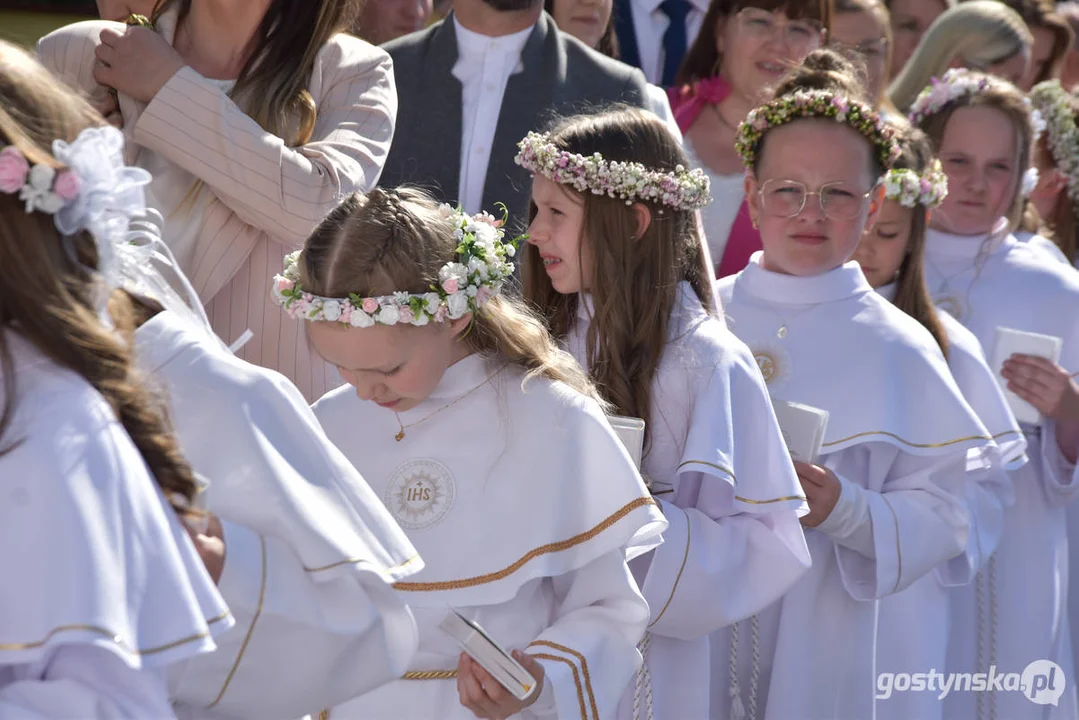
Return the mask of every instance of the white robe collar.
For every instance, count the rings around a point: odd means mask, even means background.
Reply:
[[[873,290],[865,278],[858,263],[852,261],[825,273],[810,277],[787,275],[766,270],[761,263],[763,253],[759,251],[752,256],[749,264],[741,275],[740,283],[748,293],[771,303],[799,305],[828,303],[848,299]]]
[[[931,252],[958,259],[975,259],[980,255],[995,254],[1005,249],[1017,241],[1010,233],[1007,218],[1001,218],[989,233],[974,235],[959,235],[932,228],[927,230],[926,245]]]

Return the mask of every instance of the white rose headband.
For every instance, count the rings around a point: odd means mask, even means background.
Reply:
[[[1069,197],[1073,203],[1079,204],[1079,133],[1071,107],[1070,97],[1058,80],[1050,80],[1038,84],[1031,90],[1030,97],[1034,105],[1041,113],[1046,120],[1048,145],[1055,166],[1067,179]]]
[[[1000,88],[1013,87],[1007,81],[982,73],[960,68],[954,68],[946,71],[941,78],[931,78],[931,84],[923,89],[916,98],[909,109],[908,118],[913,125],[920,126],[927,118],[939,113],[953,103],[967,96],[976,95],[994,87]],[[1024,98],[1034,133],[1033,141],[1036,142],[1047,126],[1041,114],[1031,103],[1029,99]]]
[[[356,293],[344,298],[319,297],[305,291],[300,283],[298,261],[302,250],[286,255],[284,272],[274,277],[273,296],[289,317],[302,321],[333,322],[360,328],[382,325],[410,324],[416,326],[456,319],[478,310],[501,291],[504,281],[514,273],[514,264],[508,260],[515,255],[517,244],[522,238],[504,242],[503,220],[499,221],[486,212],[473,216],[444,204],[440,208],[441,217],[452,221],[457,247],[457,260],[446,263],[439,271],[439,284],[425,293],[395,292],[387,296],[367,297]]]
[[[557,183],[571,186],[577,191],[623,200],[628,206],[637,201],[655,202],[679,211],[690,211],[699,209],[711,202],[709,178],[699,169],[690,170],[680,165],[672,172],[650,169],[641,163],[633,162],[607,161],[599,152],[587,157],[561,149],[551,141],[549,133],[530,132],[518,144],[519,150],[515,163],[534,174],[539,174]]]
[[[922,175],[911,169],[893,169],[888,171],[884,178],[885,195],[886,199],[892,200],[907,208],[913,208],[919,205],[927,209],[937,208],[947,195],[947,178],[939,159],[935,159]]]

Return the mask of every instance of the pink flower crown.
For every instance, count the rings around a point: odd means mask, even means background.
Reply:
[[[927,209],[938,207],[947,195],[948,180],[939,159],[935,159],[922,175],[911,169],[892,169],[885,174],[884,182],[886,199],[893,200],[907,208],[913,208],[919,205]]]
[[[0,150],[0,194],[19,194],[19,199],[25,203],[25,213],[31,213],[37,211],[52,215],[58,212],[77,198],[81,184],[78,176],[73,170],[67,169],[58,171],[52,167],[42,164],[30,165],[22,151],[14,146],[8,146]]]
[[[476,312],[500,291],[505,280],[514,273],[514,264],[508,260],[515,255],[517,244],[522,238],[504,242],[503,220],[499,221],[486,212],[471,217],[462,210],[444,204],[439,208],[443,218],[452,221],[457,242],[457,260],[446,263],[439,271],[439,284],[426,293],[395,292],[387,296],[367,297],[353,293],[344,298],[329,298],[312,295],[301,287],[298,261],[302,250],[286,255],[283,274],[275,275],[272,291],[275,300],[292,319],[320,322],[333,322],[363,328],[379,324],[385,325],[408,324],[420,326],[459,318],[470,312]]]
[[[735,147],[747,168],[752,168],[758,158],[764,135],[770,130],[801,118],[826,118],[845,124],[862,134],[874,147],[879,163],[887,171],[899,156],[900,149],[895,139],[895,133],[872,108],[862,103],[831,92],[818,90],[799,90],[792,93],[781,96],[751,111],[740,125],[735,140]]]
[[[913,125],[919,126],[928,118],[939,113],[955,102],[965,97],[979,94],[994,87],[1003,89],[1014,87],[1005,80],[976,71],[962,68],[953,68],[946,71],[941,78],[932,77],[930,85],[923,89],[915,99],[908,112],[908,118]],[[1047,126],[1041,114],[1028,99],[1024,98],[1036,142]]]
[[[598,152],[589,157],[563,150],[550,141],[550,134],[531,132],[518,143],[519,152],[515,159],[516,163],[533,174],[540,174],[557,183],[571,186],[579,192],[587,192],[625,201],[628,206],[636,201],[660,203],[678,211],[691,211],[704,207],[711,201],[709,180],[700,169],[689,170],[679,164],[673,172],[653,170],[638,162],[607,161]]]

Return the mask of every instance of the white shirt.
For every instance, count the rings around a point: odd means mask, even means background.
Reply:
[[[663,37],[669,25],[669,18],[660,8],[661,0],[632,0],[631,8],[641,67],[649,83],[660,84],[663,72]],[[687,53],[699,31],[709,4],[706,0],[690,0],[692,7],[686,18]]]
[[[462,207],[470,214],[481,211],[485,182],[492,144],[497,126],[506,85],[511,76],[522,70],[521,54],[533,27],[506,36],[490,37],[465,29],[454,15],[453,21],[458,45],[458,58],[451,73],[462,83],[462,123],[461,154],[458,199]]]

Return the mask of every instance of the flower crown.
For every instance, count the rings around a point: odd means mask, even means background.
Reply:
[[[884,178],[885,194],[886,199],[897,201],[902,207],[913,208],[919,205],[927,209],[938,207],[947,195],[947,178],[939,159],[934,159],[928,169],[922,175],[911,169],[893,169],[888,171]]]
[[[894,138],[894,132],[869,106],[828,91],[812,90],[800,90],[779,97],[752,110],[740,125],[735,140],[735,147],[747,168],[751,168],[758,159],[762,139],[768,130],[781,126],[800,118],[828,118],[847,125],[861,133],[876,149],[878,161],[884,169],[888,169],[899,155],[900,149]]]
[[[1038,84],[1031,90],[1030,97],[1034,105],[1046,120],[1048,145],[1055,167],[1067,177],[1069,196],[1073,203],[1079,204],[1079,132],[1070,103],[1070,96],[1062,87],[1058,80],[1050,80]]]
[[[660,203],[678,211],[689,211],[702,208],[711,201],[709,179],[700,169],[688,170],[679,164],[673,172],[651,170],[641,163],[631,162],[607,161],[598,152],[589,157],[564,151],[550,141],[550,134],[531,132],[518,143],[519,151],[514,162],[534,174],[540,174],[557,183],[571,186],[576,190],[623,200],[629,205],[636,201],[648,201]]]
[[[946,71],[941,78],[932,77],[930,85],[923,89],[915,99],[910,108],[908,118],[913,125],[920,126],[925,119],[940,112],[952,103],[965,97],[979,94],[993,87],[1004,88],[1011,86],[1006,81],[982,73],[960,68],[954,68]],[[1029,99],[1024,98],[1025,104],[1029,111],[1035,142],[1045,129],[1046,125],[1041,113],[1032,105]]]
[[[298,260],[302,250],[286,255],[283,273],[274,276],[273,297],[289,316],[298,320],[335,322],[361,328],[402,323],[420,326],[457,318],[478,310],[500,291],[505,280],[514,273],[514,264],[507,259],[514,257],[520,237],[508,242],[503,241],[505,216],[500,222],[486,212],[471,216],[444,203],[439,209],[441,216],[452,221],[458,261],[447,262],[439,271],[439,286],[432,286],[430,292],[418,294],[395,292],[387,296],[367,297],[352,292],[345,298],[329,298],[316,296],[304,291],[300,283]]]
[[[19,195],[19,199],[25,203],[25,213],[31,213],[37,211],[52,215],[57,213],[79,195],[80,179],[73,170],[67,169],[58,171],[52,167],[42,164],[30,165],[22,151],[14,146],[8,146],[0,150],[0,193]]]

